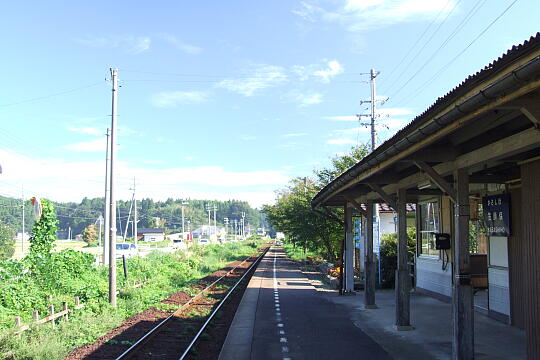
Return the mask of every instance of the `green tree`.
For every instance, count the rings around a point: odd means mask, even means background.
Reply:
[[[290,242],[297,246],[302,246],[305,250],[309,250],[324,254],[328,260],[334,262],[339,252],[340,238],[342,231],[339,224],[320,215],[311,208],[311,199],[316,194],[317,190],[312,180],[308,178],[304,184],[304,178],[296,178],[291,181],[289,186],[278,193],[275,205],[267,205],[263,207],[268,219],[275,228],[283,232],[287,235]]]
[[[53,204],[48,199],[35,200],[37,201],[41,201],[42,209],[42,216],[35,222],[32,230],[32,234],[30,238],[30,254],[34,256],[44,256],[50,254],[54,246],[54,242],[57,240],[56,235],[58,221],[55,214]]]
[[[330,159],[331,166],[320,170],[314,170],[315,178],[305,177],[299,177],[291,180],[286,188],[278,190],[275,205],[265,205],[263,208],[268,220],[274,228],[286,234],[290,242],[305,249],[323,254],[328,261],[335,262],[340,252],[343,235],[343,226],[331,218],[343,219],[343,209],[327,209],[332,215],[326,216],[319,211],[311,208],[311,199],[327,184],[364,157],[368,151],[366,145],[351,148],[350,153],[342,156],[336,156]]]
[[[367,144],[360,144],[362,145],[355,146],[351,148],[349,153],[344,155],[336,155],[330,159],[331,166],[320,170],[314,170],[315,178],[316,176],[317,186],[321,189],[366,156],[369,152],[369,148]]]
[[[97,245],[98,236],[98,232],[95,225],[93,224],[89,224],[84,230],[82,236],[83,236],[83,240],[89,245],[87,246],[93,246]]]
[[[12,228],[7,225],[0,223],[0,259],[10,259],[13,255],[15,251],[15,232]]]

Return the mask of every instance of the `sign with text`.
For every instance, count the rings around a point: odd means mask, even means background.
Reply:
[[[354,220],[354,234],[355,248],[360,248],[361,244],[361,235],[362,237],[361,230],[361,220],[357,218],[355,219]]]
[[[482,198],[484,221],[486,226],[487,234],[491,236],[511,236],[510,217],[510,198],[508,194],[487,196]]]

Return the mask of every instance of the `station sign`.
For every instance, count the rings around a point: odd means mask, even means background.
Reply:
[[[496,195],[486,196],[482,198],[484,220],[488,236],[511,236],[510,211],[510,198],[508,194],[500,194]]]

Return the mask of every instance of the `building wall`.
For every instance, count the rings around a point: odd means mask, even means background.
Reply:
[[[389,234],[397,232],[396,227],[396,223],[395,223],[394,219],[397,215],[397,213],[389,212],[381,212],[379,216],[380,216],[380,227],[381,235]]]
[[[452,297],[452,276],[451,263],[448,264],[445,270],[442,269],[442,260],[435,257],[427,256],[419,256],[416,260],[416,286],[421,290],[426,290],[430,293],[438,294],[447,297]]]
[[[144,241],[148,241],[159,242],[164,240],[164,235],[162,234],[145,234],[144,237]]]
[[[490,313],[494,311],[498,313],[509,317],[510,313],[510,300],[509,281],[508,258],[508,237],[492,236],[489,239],[489,246],[488,257],[489,261],[488,265],[489,309]]]
[[[540,159],[532,162],[528,162],[521,165],[522,190],[522,238],[524,247],[526,250],[523,257],[524,269],[523,275],[526,286],[524,287],[525,309],[525,328],[527,336],[527,348],[528,358],[533,359],[540,359],[540,303],[539,299],[540,291],[540,184]]]
[[[524,264],[523,260],[526,250],[523,245],[523,241],[521,232],[521,187],[510,190],[511,216],[511,235],[508,240],[509,264],[510,306],[511,324],[519,328],[524,329],[525,318],[524,301],[524,288],[526,285],[524,281]]]

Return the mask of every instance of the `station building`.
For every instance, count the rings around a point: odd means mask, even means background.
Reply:
[[[350,290],[352,272],[351,249],[354,245],[351,233],[352,209],[368,219],[373,218],[373,204],[388,203],[398,213],[398,268],[396,276],[396,316],[394,326],[399,330],[410,330],[410,287],[453,303],[453,344],[453,359],[474,359],[474,313],[476,308],[509,325],[524,329],[526,334],[528,358],[540,360],[540,33],[520,45],[514,47],[481,70],[467,78],[371,153],[323,188],[312,200],[312,207],[341,207],[345,209],[345,278],[343,290]],[[365,291],[365,308],[376,307],[375,275],[372,246],[373,234],[372,222],[365,221]],[[406,203],[416,203],[416,228],[417,246],[412,268],[406,249]],[[414,284],[409,274],[414,269]]]

